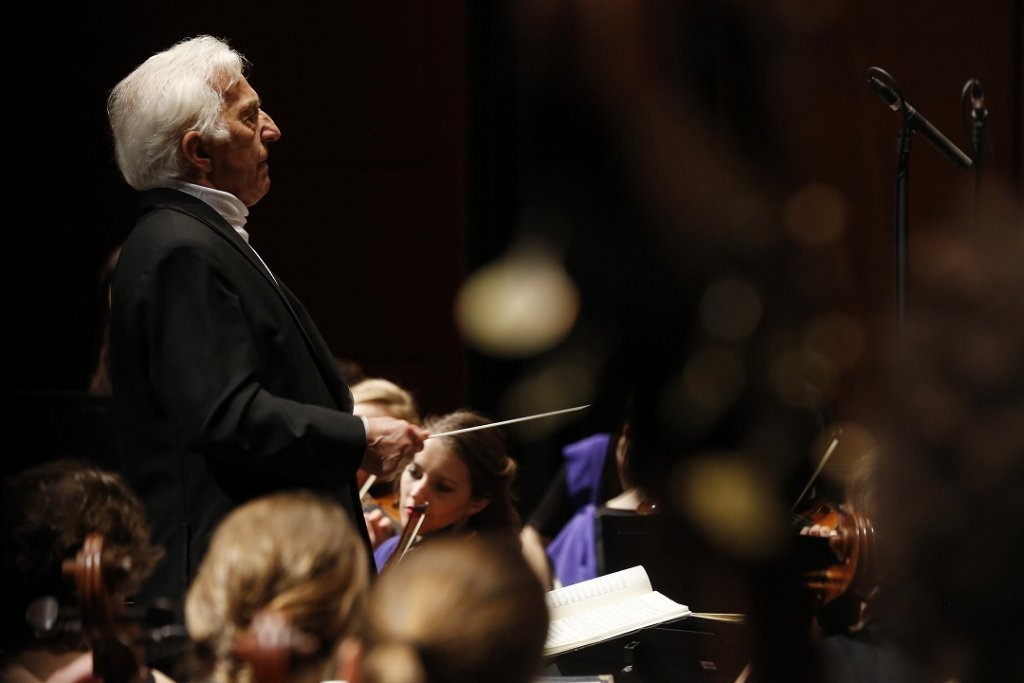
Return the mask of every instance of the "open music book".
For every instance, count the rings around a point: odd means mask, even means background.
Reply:
[[[544,654],[548,657],[607,640],[651,626],[688,616],[690,609],[653,590],[645,568],[638,566],[547,592],[547,601],[551,620]]]

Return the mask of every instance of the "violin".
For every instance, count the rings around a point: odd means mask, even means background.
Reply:
[[[876,533],[872,521],[866,516],[855,512],[845,505],[818,500],[799,515],[801,536],[810,539],[817,539],[818,549],[809,562],[805,563],[801,578],[812,599],[812,607],[819,616],[827,609],[830,628],[850,629],[860,621],[863,609],[878,590],[880,581],[876,548]]]
[[[796,514],[797,507],[807,494],[838,445],[840,432],[836,432],[815,471],[793,506],[795,524],[802,540],[798,547],[802,583],[809,593],[812,608],[819,619],[828,628],[836,630],[849,630],[862,620],[864,609],[878,591],[880,582],[875,528],[871,518],[845,505],[819,496],[813,496],[801,513]]]
[[[385,539],[395,535],[400,527],[397,511],[399,505],[398,494],[392,482],[378,483],[376,475],[369,474],[359,492],[360,501],[363,507],[364,517],[374,548]],[[375,493],[375,483],[378,490]]]
[[[145,679],[146,671],[138,626],[119,618],[122,605],[115,600],[111,588],[114,582],[127,576],[131,569],[129,558],[118,559],[104,554],[104,537],[98,533],[91,533],[86,538],[82,548],[74,559],[65,560],[62,568],[65,579],[74,584],[78,598],[82,633],[93,654],[93,674],[107,683],[136,683]]]
[[[381,570],[382,574],[401,561],[412,546],[420,539],[418,533],[425,519],[428,503],[422,503],[412,506],[405,526],[394,551]]]
[[[142,613],[128,609],[123,600],[117,597],[113,587],[131,572],[130,558],[115,556],[104,548],[104,535],[95,532],[88,535],[76,557],[63,561],[62,570],[65,580],[74,586],[78,601],[77,609],[59,608],[51,597],[38,602],[48,614],[37,626],[49,634],[59,631],[81,634],[93,655],[93,675],[107,683],[139,683],[147,678],[144,647],[147,643],[185,641],[189,637],[184,625],[167,623],[170,610],[155,609]],[[61,622],[60,616],[68,613],[74,617]]]

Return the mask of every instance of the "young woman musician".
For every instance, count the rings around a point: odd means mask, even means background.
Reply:
[[[515,461],[507,455],[504,436],[497,427],[428,439],[423,450],[417,453],[401,474],[399,489],[399,510],[403,528],[409,525],[410,516],[417,517],[418,510],[424,509],[425,513],[416,534],[409,541],[425,540],[447,534],[504,533],[514,536],[519,533],[520,521],[513,503],[512,489],[517,469]],[[473,411],[461,410],[444,416],[427,420],[424,426],[432,435],[487,424],[488,420]],[[403,554],[408,547],[398,548],[401,538],[393,537],[382,544],[375,553],[378,571],[382,571],[394,553]]]

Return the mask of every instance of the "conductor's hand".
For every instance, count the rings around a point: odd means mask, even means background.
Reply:
[[[361,465],[366,471],[379,477],[386,478],[392,474],[404,460],[409,458],[422,449],[424,440],[429,436],[429,432],[406,421],[389,417],[367,417],[369,426],[368,445]]]

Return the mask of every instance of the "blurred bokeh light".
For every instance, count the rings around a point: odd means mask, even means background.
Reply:
[[[466,341],[481,352],[501,357],[525,357],[545,351],[564,339],[575,323],[579,308],[579,295],[576,287],[559,262],[540,247],[521,247],[510,252],[502,258],[480,269],[465,281],[457,296],[455,311],[456,322]]]

